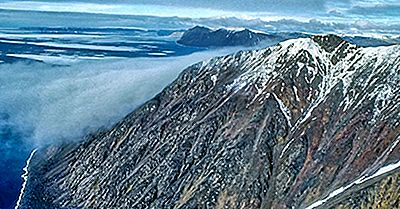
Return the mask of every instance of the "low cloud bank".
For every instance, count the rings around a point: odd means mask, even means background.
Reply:
[[[223,50],[202,52],[186,56],[171,58],[142,58],[111,61],[80,62],[69,67],[53,67],[42,64],[28,64],[20,63],[0,66],[0,113],[7,116],[7,123],[30,137],[25,137],[33,146],[40,146],[63,140],[79,140],[84,135],[103,127],[107,127],[118,121],[127,114],[162,90],[167,85],[172,82],[183,69],[196,62],[216,56],[235,52],[232,48]]]

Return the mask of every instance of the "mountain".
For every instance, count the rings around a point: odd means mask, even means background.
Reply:
[[[296,32],[279,32],[267,33],[259,31],[254,31],[249,29],[233,30],[229,30],[222,28],[217,30],[213,30],[209,28],[200,26],[196,26],[185,31],[177,43],[187,46],[196,47],[216,47],[239,46],[254,46],[260,44],[267,46],[270,46],[286,40],[298,38],[308,38],[312,35]],[[400,38],[392,37],[381,38],[358,36],[342,35],[342,39],[350,43],[365,47],[388,46],[398,44],[400,44]]]
[[[364,48],[351,44],[334,35],[289,40],[262,50],[244,51],[198,63],[185,69],[176,80],[155,97],[131,113],[109,130],[100,131],[87,137],[81,142],[54,145],[37,150],[32,156],[26,170],[26,183],[21,196],[20,208],[240,208],[400,208],[400,71],[400,46]]]
[[[196,26],[184,32],[181,38],[177,42],[177,43],[188,46],[201,47],[214,47],[237,46],[254,46],[262,42],[268,42],[272,44],[275,44],[285,39],[279,36],[267,34],[262,32],[258,32],[247,29],[239,30],[228,30],[223,28],[216,30],[200,26]]]

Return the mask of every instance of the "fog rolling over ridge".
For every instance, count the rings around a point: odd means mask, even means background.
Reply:
[[[81,140],[83,136],[102,128],[108,127],[159,92],[162,88],[169,84],[185,67],[196,62],[224,53],[222,49],[219,51],[202,52],[180,57],[162,58],[133,58],[129,59],[75,62],[71,66],[57,67],[48,64],[20,62],[11,64],[0,64],[0,153],[2,157],[0,161],[0,208],[10,208],[14,206],[21,188],[22,181],[21,176],[23,167],[30,151],[34,148],[76,140]]]
[[[232,53],[243,48],[222,48],[213,50],[187,47],[176,44],[173,37],[153,31],[130,29],[79,28],[31,28],[27,29],[0,29],[2,37],[0,41],[0,153],[0,162],[0,209],[13,208],[21,188],[23,168],[31,150],[43,146],[83,139],[85,135],[95,132],[100,129],[108,128],[137,107],[151,98],[176,78],[180,71],[192,64],[216,56]],[[120,49],[126,49],[128,44],[130,49],[134,50],[118,54]],[[36,44],[46,43],[38,48]],[[104,47],[108,50],[98,50]]]
[[[236,49],[224,49],[197,53],[191,55],[174,58],[141,58],[112,61],[80,62],[68,67],[55,67],[50,65],[18,63],[0,66],[0,105],[1,113],[7,115],[8,121],[22,132],[32,136],[27,138],[32,145],[39,146],[62,140],[73,140],[101,127],[106,127],[120,119],[139,105],[151,98],[172,81],[185,67],[194,63],[211,57],[228,53]]]

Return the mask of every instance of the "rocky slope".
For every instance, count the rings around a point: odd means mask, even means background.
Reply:
[[[29,165],[26,185],[19,208],[258,208],[400,208],[400,115],[400,46],[361,48],[344,41],[337,36],[315,36],[311,38],[290,40],[266,49],[254,51],[245,51],[199,63],[187,68],[177,79],[154,98],[133,112],[109,130],[99,132],[78,143],[55,145],[38,150],[33,156]]]

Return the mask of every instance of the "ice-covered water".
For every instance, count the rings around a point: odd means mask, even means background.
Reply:
[[[60,65],[67,65],[74,62],[91,59],[117,59],[141,57],[167,57],[187,55],[197,51],[202,51],[203,49],[178,45],[175,40],[179,37],[180,30],[152,30],[128,28],[20,28],[18,29],[0,29],[0,56],[1,64],[12,63],[23,60],[39,62],[43,62]]]

